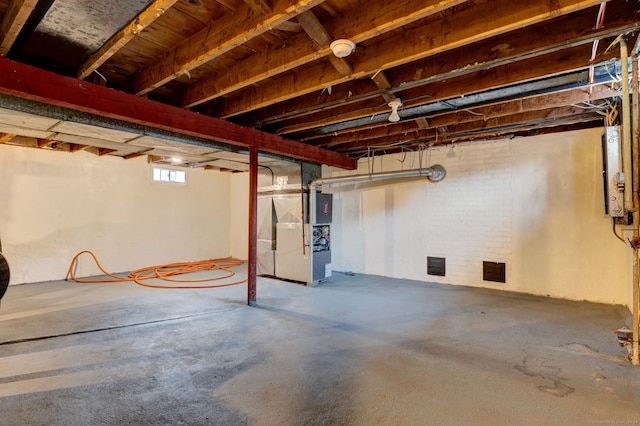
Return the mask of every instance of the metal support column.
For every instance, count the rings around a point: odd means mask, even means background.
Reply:
[[[250,162],[249,185],[249,215],[248,248],[248,304],[250,306],[256,306],[257,257],[257,203],[258,181],[258,150],[255,146],[251,146],[249,152]]]

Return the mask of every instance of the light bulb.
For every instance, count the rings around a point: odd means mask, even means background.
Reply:
[[[388,119],[391,122],[397,122],[400,120],[400,116],[398,114],[398,108],[402,106],[402,103],[400,99],[396,98],[387,104],[392,108],[392,111]]]
[[[454,144],[451,144],[448,153],[447,151],[446,157],[451,158],[457,157],[456,156],[456,154],[454,150]]]

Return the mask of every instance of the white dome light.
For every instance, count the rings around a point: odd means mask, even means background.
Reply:
[[[339,39],[334,41],[330,45],[330,47],[336,57],[343,58],[349,55],[354,51],[355,47],[355,43],[349,40],[345,39]]]

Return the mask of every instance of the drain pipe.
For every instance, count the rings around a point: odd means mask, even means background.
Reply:
[[[440,165],[435,165],[427,168],[406,170],[405,171],[383,172],[367,174],[315,179],[309,183],[309,221],[311,225],[315,224],[316,218],[316,208],[315,203],[317,186],[378,180],[403,178],[412,177],[426,177],[432,182],[438,182],[444,179],[446,172],[444,167]]]

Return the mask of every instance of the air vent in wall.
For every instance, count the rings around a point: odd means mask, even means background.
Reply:
[[[427,257],[427,274],[437,276],[445,276],[446,267],[445,266],[446,262],[446,258],[436,257]]]
[[[504,283],[506,282],[505,271],[505,263],[501,263],[493,262],[483,261],[483,280],[487,281],[491,281]]]

